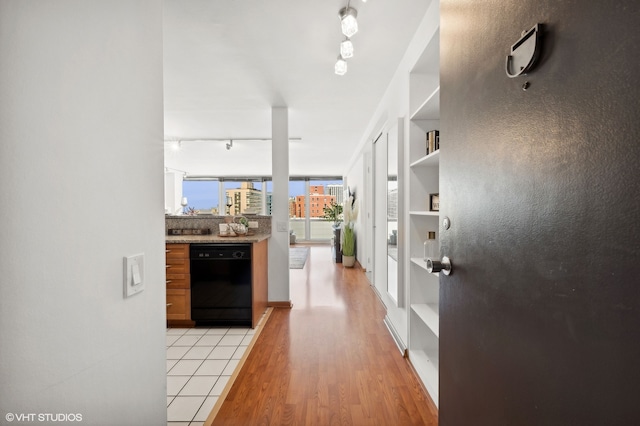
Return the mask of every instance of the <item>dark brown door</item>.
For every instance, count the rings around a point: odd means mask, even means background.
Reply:
[[[568,2],[564,1],[498,0],[475,2],[441,0],[441,221],[446,215],[452,221],[449,231],[441,227],[441,252],[453,260],[453,275],[440,278],[440,425],[640,425],[640,4],[637,0]],[[512,44],[537,22],[545,25],[540,65],[526,76],[510,79],[505,72],[505,59]]]

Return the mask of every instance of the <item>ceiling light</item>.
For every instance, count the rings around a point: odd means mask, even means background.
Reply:
[[[346,38],[345,40],[341,42],[340,47],[340,51],[342,58],[347,59],[353,57],[354,51],[353,44],[349,38]]]
[[[347,71],[347,63],[343,58],[342,56],[338,56],[337,61],[334,68],[336,74],[339,75],[344,75]]]
[[[229,150],[233,147],[233,140],[229,140],[229,141],[226,145],[226,149]]]
[[[339,12],[339,16],[341,20],[341,24],[342,32],[346,37],[351,37],[358,32],[358,26],[356,18],[357,16],[357,10],[348,6],[343,8]]]

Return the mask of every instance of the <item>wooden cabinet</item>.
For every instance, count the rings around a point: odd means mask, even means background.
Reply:
[[[252,328],[256,327],[263,314],[267,310],[268,296],[268,240],[263,240],[253,244],[252,255]]]
[[[191,318],[191,280],[189,250],[191,244],[166,243],[166,287],[167,321],[169,326],[176,326],[187,327],[196,325]],[[266,239],[252,244],[252,326],[254,329],[267,308],[268,292],[268,242]]]
[[[176,320],[181,321],[178,325],[189,325],[184,321],[190,321],[191,317],[190,271],[189,248],[189,244],[166,244],[166,283],[167,319],[169,323]]]
[[[191,303],[190,290],[180,289],[167,289],[166,293],[167,307],[167,320],[190,320]]]

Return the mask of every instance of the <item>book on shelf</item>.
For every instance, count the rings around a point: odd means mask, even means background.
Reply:
[[[431,130],[426,133],[426,155],[428,155],[438,150],[439,148],[439,131],[437,130]]]

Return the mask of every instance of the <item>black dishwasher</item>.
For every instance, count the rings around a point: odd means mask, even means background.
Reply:
[[[197,325],[212,326],[223,325],[252,326],[252,281],[251,244],[224,244],[190,244],[191,292],[191,318]]]

